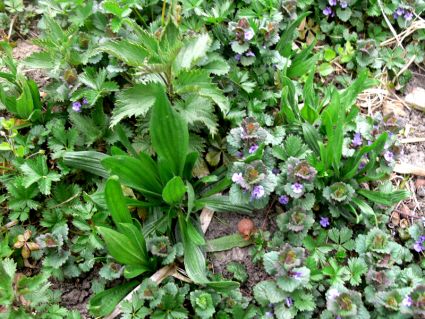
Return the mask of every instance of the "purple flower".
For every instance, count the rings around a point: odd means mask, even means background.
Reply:
[[[239,62],[241,58],[241,54],[236,54],[234,57],[235,60]]]
[[[367,163],[366,160],[362,160],[359,165],[359,169],[361,170],[365,167]]]
[[[270,318],[273,317],[273,313],[269,311],[265,313],[265,316]]]
[[[408,295],[403,299],[402,304],[403,306],[408,307],[412,306],[412,297],[411,299],[410,295]]]
[[[330,0],[328,1],[329,5],[334,6],[336,6],[337,2],[337,0]]]
[[[296,183],[291,186],[293,192],[297,194],[301,194],[303,191],[304,187],[303,185],[299,183]]]
[[[249,155],[250,154],[254,153],[258,148],[259,146],[257,144],[253,144],[249,149],[248,153],[249,151]]]
[[[280,196],[278,200],[280,204],[285,205],[287,205],[289,202],[289,197],[287,195],[283,195],[281,196]]]
[[[235,155],[237,158],[242,158],[243,157],[243,153],[241,151],[237,151]]]
[[[413,13],[409,11],[407,11],[404,15],[405,20],[408,21],[412,20],[413,16]]]
[[[362,138],[361,134],[357,132],[357,134],[356,132],[352,141],[353,146],[356,147],[361,146],[362,144]]]
[[[246,57],[255,57],[255,55],[251,50],[247,52],[245,54]]]
[[[301,280],[302,278],[302,274],[301,272],[293,271],[292,273],[291,271],[291,275],[294,279],[298,280]]]
[[[326,7],[326,8],[322,10],[324,11],[322,11],[325,16],[328,16],[332,15],[333,11],[332,11],[331,7]]]
[[[280,173],[280,169],[278,168],[274,168],[273,167],[272,172],[274,175],[278,175]]]
[[[322,217],[321,215],[320,219],[320,223],[319,221],[320,225],[324,228],[328,228],[326,227],[330,226],[330,222],[328,217]]]
[[[78,101],[76,101],[72,103],[72,109],[76,112],[81,112],[81,108],[82,106],[80,102]]]
[[[332,290],[331,288],[328,292],[328,295],[329,299],[337,299],[335,298],[339,297],[340,294],[337,289],[332,288]]]
[[[405,13],[404,9],[399,7],[400,8],[397,8],[395,12],[393,14],[394,19],[396,19],[401,16]]]
[[[234,173],[232,176],[232,181],[235,183],[239,184],[244,180],[243,175],[242,173]]]
[[[348,3],[345,1],[341,1],[340,3],[340,7],[344,9],[348,7]]]
[[[83,98],[82,103],[84,105],[88,105],[89,103],[87,99],[85,98]]]
[[[287,297],[286,300],[285,298],[286,304],[288,308],[292,306],[293,305],[293,301],[291,297]]]
[[[424,243],[425,241],[425,236],[420,236],[418,240],[417,240],[413,246],[413,248],[417,253],[425,251]]]
[[[253,38],[255,34],[253,30],[251,29],[250,29],[244,32],[244,39],[245,41],[249,41]]]
[[[258,199],[262,198],[265,194],[264,186],[258,185],[254,187],[252,191],[251,196],[254,199]]]
[[[394,156],[393,152],[389,151],[387,151],[384,153],[384,157],[387,162],[392,162],[394,160]]]

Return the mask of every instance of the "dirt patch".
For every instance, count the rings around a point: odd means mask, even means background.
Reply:
[[[208,257],[212,265],[212,271],[215,273],[221,274],[226,278],[231,279],[233,275],[226,270],[227,264],[233,261],[238,262],[244,265],[247,271],[248,277],[247,281],[241,285],[241,292],[247,296],[252,296],[252,290],[255,284],[269,278],[268,274],[265,272],[261,263],[257,264],[253,263],[251,253],[250,254],[251,246],[242,248],[237,247],[226,251],[214,253],[209,253]],[[252,216],[241,215],[236,213],[215,213],[210,225],[205,236],[208,239],[212,239],[227,235],[230,235],[238,232],[237,227],[238,222],[243,218],[248,217],[252,219],[256,227],[273,232],[275,228],[274,220],[271,215],[266,213],[266,210],[254,212]]]
[[[89,314],[87,309],[87,305],[90,298],[92,294],[91,287],[92,281],[97,278],[98,274],[98,270],[93,270],[88,273],[77,278],[63,281],[51,280],[53,290],[61,290],[62,292],[60,305],[70,310],[74,310],[78,311],[81,315],[83,319],[87,319],[92,318]]]
[[[26,58],[35,52],[39,52],[40,48],[26,40],[18,40],[15,47],[13,49],[13,54],[14,58],[18,60],[22,60]],[[37,84],[39,88],[43,87],[49,82],[49,78],[44,70],[38,69],[29,69],[25,71],[25,75],[26,74],[28,78],[33,79]]]

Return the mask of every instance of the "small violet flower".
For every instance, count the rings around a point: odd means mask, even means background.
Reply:
[[[250,29],[244,32],[244,40],[246,41],[250,41],[254,36],[255,35],[253,30],[251,29]]]
[[[270,318],[273,317],[273,313],[271,312],[267,312],[266,311],[265,316]]]
[[[425,236],[420,236],[418,240],[417,240],[413,246],[413,249],[417,252],[419,253],[425,251]]]
[[[328,292],[328,295],[330,299],[336,299],[340,294],[337,289],[332,288],[332,290],[331,288]]]
[[[357,134],[356,132],[352,141],[353,146],[356,147],[361,146],[362,144],[362,138],[361,134],[357,132]]]
[[[293,192],[297,194],[299,194],[303,192],[304,187],[303,185],[299,183],[296,183],[291,186]]]
[[[264,186],[258,185],[254,187],[252,191],[251,196],[254,199],[258,199],[262,198],[265,194]]]
[[[76,101],[72,103],[72,109],[76,112],[81,112],[81,108],[82,106],[80,102],[78,101]]]
[[[326,7],[326,8],[322,10],[324,11],[322,11],[325,16],[328,16],[332,15],[333,11],[332,11],[331,7]]]
[[[87,99],[85,98],[83,98],[82,103],[84,105],[88,105],[89,103]]]
[[[412,20],[413,16],[413,13],[409,11],[407,11],[404,15],[405,20],[408,21]]]
[[[280,169],[278,168],[274,168],[273,167],[272,172],[274,175],[278,175],[280,173]]]
[[[235,183],[239,184],[244,181],[243,174],[241,173],[234,173],[232,176],[232,181]]]
[[[320,222],[319,222],[322,227],[325,228],[329,227],[330,226],[330,222],[328,217],[320,217]]]
[[[394,160],[394,156],[393,152],[389,151],[387,151],[384,153],[384,157],[387,162],[392,162]]]
[[[300,272],[295,271],[291,273],[291,275],[294,279],[299,280],[303,279],[302,278],[302,273]]]
[[[403,306],[408,307],[412,306],[412,298],[408,295],[403,299],[402,304]]]
[[[285,205],[287,205],[289,202],[289,197],[287,195],[283,195],[281,196],[280,196],[278,200],[280,204]]]
[[[293,301],[291,297],[287,297],[285,301],[286,301],[286,304],[288,308],[292,306],[293,305]]]
[[[235,60],[239,62],[241,58],[241,54],[236,54],[234,57]]]
[[[251,50],[247,52],[245,54],[246,57],[255,57],[255,55]]]
[[[340,7],[343,9],[347,8],[348,7],[348,3],[345,1],[341,1],[340,3]]]
[[[337,2],[337,0],[330,0],[328,1],[329,5],[334,6],[336,6]]]
[[[248,151],[250,155],[251,154],[254,153],[258,148],[259,146],[256,144],[255,144],[251,146]]]
[[[395,12],[393,14],[394,19],[396,19],[401,16],[405,13],[404,9],[399,7],[400,8],[397,8]]]

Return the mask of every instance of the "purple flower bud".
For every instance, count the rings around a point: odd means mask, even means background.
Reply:
[[[393,152],[389,151],[387,151],[384,153],[384,157],[387,162],[392,162],[394,160],[394,156]]]
[[[324,11],[322,11],[325,16],[328,16],[332,15],[333,11],[332,11],[331,7],[326,7],[326,8],[322,10]]]
[[[278,175],[280,173],[280,169],[278,168],[274,168],[273,167],[272,172],[274,175]]]
[[[405,20],[408,21],[412,20],[413,16],[413,13],[409,11],[407,11],[404,15]]]
[[[235,60],[239,62],[241,58],[241,54],[236,54],[234,57]]]
[[[330,226],[330,222],[328,217],[322,217],[321,215],[320,220],[320,222],[319,222],[322,227],[325,228],[329,227]]]
[[[78,101],[76,101],[72,103],[72,109],[76,112],[81,112],[81,108],[82,106],[80,102]]]
[[[328,1],[329,5],[334,6],[336,6],[337,2],[337,0],[330,0]]]
[[[265,194],[264,186],[258,185],[254,187],[252,193],[251,192],[251,197],[254,199],[258,199],[262,198]]]
[[[280,204],[285,205],[287,205],[289,202],[289,197],[286,195],[281,195],[278,200]]]
[[[253,38],[255,34],[253,30],[251,29],[250,29],[244,32],[244,39],[245,41],[249,41]]]
[[[362,138],[361,134],[357,132],[357,134],[356,132],[352,141],[353,146],[356,147],[361,146],[362,144]]]
[[[413,300],[412,299],[410,296],[411,295],[407,295],[404,299],[403,298],[402,305],[406,307],[411,307],[412,305]]]
[[[345,1],[341,1],[340,3],[340,7],[343,9],[347,8],[348,7],[348,3]]]
[[[255,144],[251,146],[248,151],[250,155],[251,154],[254,153],[259,147],[257,144]]]
[[[243,157],[243,153],[241,151],[237,151],[235,154],[236,157],[238,158],[242,158]]]
[[[265,313],[265,316],[270,318],[273,317],[273,313],[269,311]]]
[[[255,55],[251,50],[247,52],[245,54],[246,57],[255,57]]]
[[[296,183],[291,186],[293,192],[297,194],[301,194],[303,191],[304,187],[303,185],[299,183]]]
[[[286,304],[288,308],[292,306],[293,304],[293,299],[291,297],[287,297],[285,300]]]
[[[88,105],[89,103],[87,99],[85,98],[83,98],[82,103],[84,105]]]
[[[399,7],[395,12],[396,14],[400,16],[404,14],[405,12],[405,10],[404,9]]]

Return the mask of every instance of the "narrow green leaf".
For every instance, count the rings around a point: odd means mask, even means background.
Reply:
[[[384,205],[389,206],[391,206],[400,202],[401,201],[410,197],[410,193],[408,191],[404,190],[399,190],[388,193],[381,192],[377,191],[373,191],[364,189],[361,189],[356,192],[373,202]]]
[[[126,201],[121,188],[121,184],[118,182],[118,178],[116,176],[112,176],[107,182],[105,188],[105,199],[107,207],[116,226],[120,223],[132,223],[131,215],[128,209]]]
[[[63,157],[65,165],[75,168],[80,169],[85,171],[105,178],[109,177],[109,174],[102,165],[100,161],[110,156],[99,152],[91,151],[80,151],[78,152],[66,152]]]
[[[248,246],[252,244],[252,242],[248,240],[246,240],[239,234],[231,234],[233,235],[229,235],[217,238],[210,240],[207,241],[207,252],[212,252],[223,251],[231,249],[235,247],[244,247]]]

